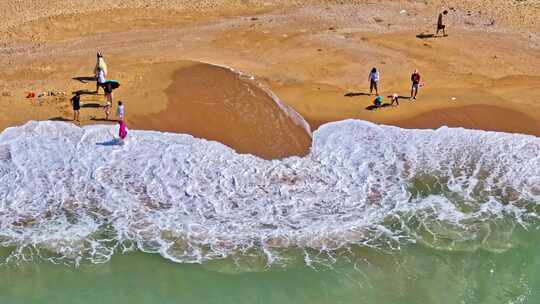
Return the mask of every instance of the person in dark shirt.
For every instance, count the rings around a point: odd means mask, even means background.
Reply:
[[[420,86],[421,77],[418,71],[419,70],[414,70],[414,71],[411,76],[412,87],[411,88],[411,95],[410,99],[415,100]]]
[[[105,94],[106,103],[105,104],[104,109],[106,117],[106,120],[109,120],[110,110],[112,106],[112,94],[113,90],[112,85],[110,82],[106,82],[104,86],[103,87]]]
[[[449,11],[445,10],[443,12],[439,14],[438,18],[437,27],[437,29],[436,34],[437,36],[442,29],[443,35],[443,36],[447,36],[445,29],[446,26],[445,25],[443,21],[443,15],[447,15]]]
[[[73,121],[75,121],[79,122],[80,101],[80,93],[78,92],[76,92],[74,96],[71,99],[72,107],[74,112],[74,116]]]

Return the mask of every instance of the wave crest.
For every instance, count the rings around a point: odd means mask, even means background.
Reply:
[[[269,161],[249,155],[242,155],[221,144],[185,135],[133,130],[126,144],[121,146],[110,140],[115,127],[101,126],[76,127],[62,122],[31,122],[23,126],[5,130],[0,136],[0,246],[14,248],[6,261],[16,261],[37,256],[56,262],[107,262],[115,252],[135,249],[155,253],[177,262],[198,262],[259,251],[272,263],[278,261],[280,249],[295,247],[311,252],[332,252],[355,245],[393,249],[409,242],[418,242],[434,248],[453,250],[504,250],[512,246],[509,236],[517,225],[526,226],[536,220],[540,193],[540,139],[532,136],[445,128],[437,130],[408,130],[360,121],[350,120],[325,125],[314,132],[312,149],[308,156]]]

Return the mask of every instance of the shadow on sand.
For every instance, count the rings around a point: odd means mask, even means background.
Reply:
[[[431,33],[421,33],[415,36],[420,39],[433,39],[446,37],[449,35],[442,35],[442,36]]]
[[[47,119],[51,121],[56,121],[71,122],[72,120],[73,119],[69,119],[59,116],[55,117],[54,117]]]
[[[85,103],[80,106],[83,108],[102,108],[103,106],[101,104],[97,103]]]
[[[92,82],[97,80],[95,76],[79,76],[71,78],[74,80],[81,81],[79,82],[85,83]]]
[[[104,122],[118,122],[118,120],[113,119],[97,118],[93,117],[89,119],[93,121]]]
[[[88,90],[84,89],[86,90],[81,90],[73,91],[72,94],[76,94],[78,93],[80,95],[99,95],[96,91],[92,91]]]
[[[372,95],[368,93],[358,92],[351,92],[344,94],[345,97],[349,97],[364,96],[370,96]]]
[[[379,106],[373,105],[371,105],[365,108],[367,110],[373,111],[380,108],[390,107],[395,106],[388,103],[383,103],[383,104]]]
[[[421,33],[415,36],[418,38],[421,39],[440,38],[435,35],[436,34],[428,33]]]

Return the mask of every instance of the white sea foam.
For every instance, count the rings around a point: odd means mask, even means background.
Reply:
[[[132,249],[158,253],[171,260],[181,262],[197,262],[255,251],[267,256],[269,262],[280,260],[277,251],[283,248],[305,248],[310,251],[332,252],[355,245],[394,249],[408,242],[418,242],[435,248],[457,250],[506,250],[512,241],[497,234],[510,235],[516,225],[527,226],[534,222],[540,198],[540,139],[532,136],[445,128],[437,130],[408,130],[360,121],[349,120],[325,125],[314,133],[312,150],[308,156],[268,161],[249,155],[240,155],[224,145],[184,135],[132,130],[125,145],[117,145],[110,135],[117,132],[115,126],[90,126],[82,128],[60,122],[30,122],[23,126],[7,129],[0,136],[0,246],[15,248],[7,261],[37,256],[57,261],[79,261],[106,262],[115,252]]]

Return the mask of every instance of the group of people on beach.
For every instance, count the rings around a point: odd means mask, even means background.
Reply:
[[[379,95],[380,73],[377,68],[373,67],[370,72],[368,78],[370,85],[370,96],[375,90],[376,97],[373,102],[374,107],[381,107],[383,104],[383,96]],[[421,82],[421,76],[418,70],[416,68],[410,77],[411,81],[411,88],[409,100],[413,101],[416,100],[419,89],[423,85]],[[390,105],[394,105],[399,106],[399,96],[396,92],[390,96]]]
[[[111,108],[113,103],[113,97],[112,93],[115,88],[113,81],[107,81],[106,78],[108,70],[105,60],[101,52],[97,52],[97,58],[94,72],[96,83],[95,95],[99,94],[99,89],[102,88],[104,92],[105,100],[103,107],[105,114],[105,119],[109,120]],[[374,66],[370,72],[368,77],[370,92],[371,96],[374,90],[376,95],[372,108],[378,108],[383,106],[383,97],[379,95],[380,79],[380,73]],[[417,97],[419,88],[423,86],[421,82],[421,75],[416,68],[410,77],[411,83],[411,88],[409,100],[414,101]],[[118,100],[117,112],[117,120],[120,126],[119,137],[123,140],[127,134],[127,130],[125,122],[125,114],[123,102]],[[79,122],[79,114],[81,106],[80,97],[81,94],[78,90],[71,99],[74,115],[73,120]],[[442,30],[443,36],[447,36],[446,31],[446,27],[443,21],[444,16],[448,14],[447,9],[438,15],[436,35]],[[394,105],[399,106],[399,100],[400,96],[396,93],[389,96],[390,100],[390,105]]]
[[[106,81],[107,71],[107,65],[101,52],[97,52],[97,58],[94,70],[94,74],[96,82],[96,86],[95,95],[99,94],[99,89],[102,88],[104,92],[105,100],[105,104],[102,106],[104,110],[106,120],[109,120],[111,110],[113,102],[114,81]],[[116,112],[117,120],[119,124],[119,137],[123,140],[127,135],[127,127],[125,121],[125,112],[123,102],[119,100],[117,105]],[[81,101],[80,102],[81,92],[77,91],[71,99],[71,102],[74,113],[73,121],[80,121],[79,115],[80,117]]]
[[[383,97],[379,95],[380,72],[374,66],[370,72],[368,78],[370,89],[370,96],[375,91],[376,96],[373,101],[373,105],[376,109],[383,106]],[[409,100],[413,101],[416,100],[419,89],[424,85],[421,82],[421,76],[418,70],[416,68],[410,77],[411,83],[411,88]],[[435,35],[436,37],[442,30],[443,37],[447,37],[446,28],[443,19],[449,12],[445,10],[439,14],[437,20],[437,27]],[[396,93],[389,96],[390,100],[390,105],[394,105],[399,106],[399,100],[400,96]]]

